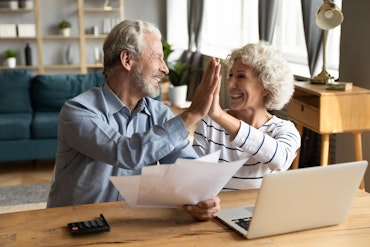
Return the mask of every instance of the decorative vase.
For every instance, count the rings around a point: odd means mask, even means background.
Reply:
[[[61,36],[62,35],[66,37],[69,37],[71,32],[71,28],[64,28],[60,29]]]
[[[16,58],[14,57],[10,57],[6,59],[7,66],[10,68],[15,68],[16,66]]]
[[[71,65],[69,64],[73,64],[75,61],[74,51],[71,44],[67,44],[65,51],[65,63]]]
[[[176,86],[170,85],[168,93],[169,98],[171,105],[181,107],[185,107],[186,103],[187,94],[188,86],[186,85]]]

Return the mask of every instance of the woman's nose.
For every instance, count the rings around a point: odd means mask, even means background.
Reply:
[[[227,80],[226,86],[228,87],[226,88],[234,88],[236,85],[235,80],[231,77],[230,76]]]

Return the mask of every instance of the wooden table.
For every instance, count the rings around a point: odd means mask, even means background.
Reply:
[[[132,208],[124,202],[105,203],[63,207],[4,214],[0,214],[0,246],[106,246],[202,246],[220,246],[224,247],[231,246],[316,246],[354,247],[370,246],[370,195],[363,191],[359,191],[348,219],[345,223],[334,226],[252,240],[245,239],[215,219],[204,222],[197,221],[180,209],[154,209]],[[100,213],[103,213],[111,227],[111,231],[96,234],[80,236],[71,236],[68,231],[66,225],[70,222],[90,220],[98,217]],[[258,191],[252,190],[250,191],[243,191],[225,192],[220,195],[223,208],[250,204],[254,204]]]
[[[308,82],[295,82],[295,91],[291,101],[288,105],[288,118],[295,122],[298,129],[302,135],[303,126],[322,135],[321,158],[320,165],[327,165],[329,162],[329,138],[330,134],[343,133],[353,133],[354,140],[355,160],[363,160],[362,149],[361,133],[370,130],[370,90],[354,86],[351,90],[344,91],[326,90],[324,85],[316,84],[312,84]],[[299,152],[292,166],[294,168],[298,168],[299,158]],[[361,186],[363,189],[363,182]]]

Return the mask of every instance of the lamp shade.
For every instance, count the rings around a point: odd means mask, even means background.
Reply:
[[[317,25],[320,29],[327,30],[332,29],[339,25],[343,22],[344,17],[342,12],[335,4],[328,1],[325,1],[321,6],[318,11],[316,15],[316,19],[315,20]]]

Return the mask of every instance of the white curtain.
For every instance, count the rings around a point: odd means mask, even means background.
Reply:
[[[189,41],[187,22],[188,24],[187,15],[187,0],[167,0],[167,35],[166,40],[172,45],[175,50],[187,50]]]

